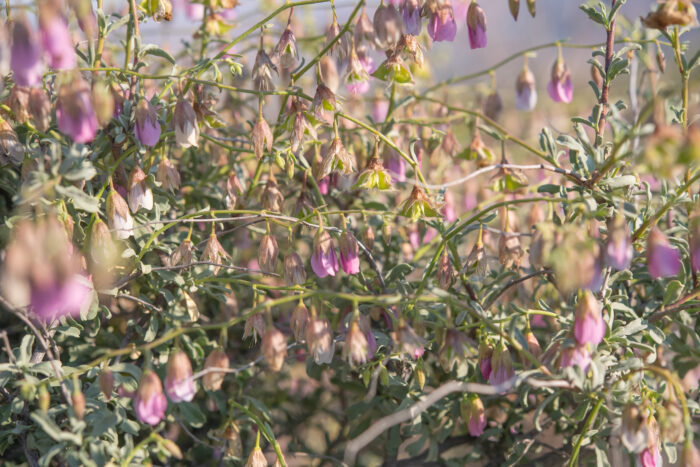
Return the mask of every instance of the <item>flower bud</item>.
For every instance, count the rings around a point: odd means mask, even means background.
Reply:
[[[244,333],[243,338],[245,339],[249,337],[253,338],[253,342],[257,342],[258,337],[262,336],[266,330],[266,324],[262,314],[258,313],[249,317],[246,321],[244,327]]]
[[[274,177],[269,177],[262,194],[261,204],[265,210],[276,212],[281,212],[282,202],[284,201],[284,197],[280,190]]]
[[[421,5],[419,0],[405,0],[402,4],[400,8],[402,16],[405,33],[414,36],[420,35],[421,29]]]
[[[536,16],[536,0],[527,0],[527,6],[530,13],[533,18]]]
[[[311,259],[312,268],[315,274],[320,278],[328,276],[335,276],[339,269],[338,263],[331,236],[326,230],[320,228],[315,236],[313,246],[313,251]]]
[[[274,90],[274,84],[272,78],[272,72],[277,73],[277,68],[265,51],[262,48],[258,50],[252,72],[252,76],[254,84],[256,90],[265,92]]]
[[[234,172],[231,172],[226,180],[226,188],[225,186],[226,194],[225,201],[228,208],[232,210],[236,207],[238,195],[243,193],[243,189],[237,176]]]
[[[33,120],[36,127],[39,131],[44,132],[49,129],[51,112],[51,105],[47,95],[42,88],[31,88],[29,92],[28,107]]]
[[[351,365],[360,365],[365,363],[368,358],[368,350],[369,346],[367,338],[360,328],[357,320],[353,320],[345,337],[345,342],[343,348],[343,358]]]
[[[445,248],[442,253],[437,269],[437,281],[440,288],[444,290],[448,290],[454,280],[455,271]]]
[[[368,224],[362,232],[362,240],[365,246],[372,252],[374,244],[375,238],[375,234],[374,230],[371,225]]]
[[[484,102],[484,114],[489,118],[493,120],[498,120],[501,114],[503,109],[503,105],[502,100],[499,94],[495,91],[487,96]]]
[[[83,420],[84,415],[86,406],[85,397],[77,384],[72,394],[72,403],[74,412],[78,420]]]
[[[204,369],[215,368],[229,368],[229,358],[221,349],[214,349],[205,360]],[[222,388],[225,372],[214,371],[204,375],[202,379],[202,384],[204,388],[210,391],[216,391]]]
[[[131,211],[135,213],[142,208],[150,211],[153,207],[153,196],[152,191],[146,183],[146,175],[137,163],[132,170],[129,177],[128,192],[128,200]]]
[[[538,341],[536,337],[532,331],[528,330],[525,334],[525,338],[528,345],[528,350],[534,357],[538,358],[541,354],[542,350]]]
[[[600,307],[593,294],[589,291],[585,291],[582,295],[576,310],[574,325],[574,335],[579,345],[584,346],[587,344],[596,345],[602,341],[606,330],[606,326],[601,315]]]
[[[290,327],[294,336],[296,341],[300,341],[304,339],[306,333],[306,329],[310,319],[309,311],[304,305],[303,303],[300,303],[294,310],[290,319]]]
[[[377,44],[383,49],[387,49],[393,46],[399,41],[402,31],[402,20],[398,13],[393,5],[381,3],[375,12],[373,19],[374,29]]]
[[[454,18],[454,14],[450,0],[444,0],[433,3],[434,8],[430,13],[429,22],[427,27],[429,35],[433,41],[437,42],[444,41],[453,41],[456,34],[456,23]]]
[[[329,50],[329,52],[334,55],[341,61],[348,57],[350,51],[351,43],[349,36],[343,30],[341,36],[341,29],[337,20],[337,16],[333,14],[332,22],[327,31],[326,36],[326,45],[330,44],[334,41]],[[336,40],[339,35],[340,37]]]
[[[319,62],[319,67],[318,71],[321,82],[333,95],[338,90],[340,82],[339,79],[339,74],[335,60],[326,54]],[[333,100],[333,102],[333,108],[335,105]]]
[[[192,380],[192,367],[189,359],[184,351],[178,349],[170,354],[166,368],[165,389],[167,396],[174,402],[190,401],[193,399],[195,392],[194,380]]]
[[[515,21],[517,21],[519,13],[520,5],[520,0],[509,0],[509,10]]]
[[[298,57],[298,53],[296,39],[292,29],[291,23],[288,23],[277,44],[274,49],[273,55],[274,55],[283,69],[292,69],[296,67]]]
[[[340,236],[339,240],[340,262],[341,266],[346,274],[356,274],[360,272],[359,246],[354,236],[349,232],[345,231]]]
[[[213,231],[209,237],[202,256],[202,260],[215,264],[218,266],[213,266],[213,273],[217,274],[221,268],[218,265],[224,263],[230,256],[224,249],[218,240],[216,235]]]
[[[263,272],[272,273],[275,271],[279,252],[277,241],[274,237],[268,234],[261,239],[258,251],[258,262],[260,267]]]
[[[551,98],[556,102],[571,103],[573,96],[573,85],[570,73],[568,68],[561,57],[559,57],[552,66],[551,75],[551,79],[548,85],[548,92]]]
[[[77,143],[87,143],[92,141],[96,134],[98,126],[96,114],[92,105],[90,89],[88,85],[79,75],[75,75],[72,82],[63,86],[59,89],[56,107],[56,116],[58,128],[61,132],[68,135]]]
[[[535,108],[537,101],[537,92],[535,86],[535,82],[534,75],[526,65],[516,79],[516,87],[515,106],[518,110],[525,111],[531,111]]]
[[[136,137],[144,146],[153,147],[158,143],[161,132],[161,127],[155,109],[148,100],[141,98],[136,107],[135,114],[134,133]]]
[[[303,284],[306,280],[305,268],[301,258],[295,251],[291,251],[284,257],[284,272],[285,282],[287,286],[291,286]]]
[[[167,400],[163,392],[161,381],[155,373],[151,370],[145,370],[142,374],[140,382],[135,396],[133,400],[134,409],[138,419],[142,422],[154,426],[160,422],[164,417],[167,406]]]
[[[499,241],[499,261],[507,268],[511,267],[515,269],[519,267],[521,261],[524,254],[518,236],[514,235],[507,231],[504,231],[501,235]]]
[[[266,458],[259,446],[256,445],[253,450],[250,454],[244,467],[267,467],[268,465]]]
[[[177,144],[182,148],[197,147],[200,131],[198,126],[196,114],[190,102],[185,99],[180,99],[177,103],[175,107],[172,119]]]
[[[478,437],[482,435],[485,427],[487,426],[487,421],[484,408],[483,403],[477,395],[474,394],[461,401],[460,409],[463,420],[467,423],[468,431],[471,436]]]
[[[633,249],[628,227],[626,222],[623,216],[619,215],[608,221],[608,237],[605,252],[605,261],[607,265],[618,270],[625,270],[629,268],[633,257]]]
[[[43,383],[39,388],[38,400],[38,404],[39,408],[42,413],[46,414],[50,406],[50,395],[47,390],[45,385]]]
[[[13,72],[14,79],[17,85],[32,87],[38,86],[41,82],[44,68],[41,58],[41,48],[36,36],[29,23],[24,18],[20,18],[13,21],[12,26],[12,36],[10,66]]]
[[[177,169],[169,159],[164,157],[158,165],[156,176],[156,180],[162,184],[162,188],[167,191],[175,191],[179,188],[181,181],[180,175]]]
[[[491,360],[492,370],[488,380],[489,384],[496,385],[502,384],[510,379],[515,375],[512,366],[512,361],[510,353],[505,344],[499,342],[494,351]]]
[[[653,279],[676,276],[680,272],[681,266],[680,255],[677,249],[672,246],[664,233],[655,226],[649,233],[647,241],[647,266],[649,273]]]
[[[101,372],[98,378],[98,383],[101,390],[106,400],[108,401],[111,399],[114,388],[114,377],[112,372],[108,369]]]
[[[492,370],[492,364],[493,348],[486,340],[480,342],[478,353],[478,360],[480,371],[484,380],[489,380]]]
[[[486,20],[484,12],[477,2],[472,2],[469,7],[466,20],[468,29],[469,40],[471,49],[483,48],[487,46],[486,25]]]
[[[266,362],[272,371],[280,371],[287,356],[287,345],[286,338],[282,332],[275,328],[271,328],[266,331],[262,338],[262,351]]]
[[[312,110],[315,117],[319,120],[329,125],[333,124],[334,112],[336,108],[336,100],[334,92],[328,87],[322,83],[317,86],[312,103]]]
[[[115,231],[118,238],[123,239],[129,238],[133,233],[134,224],[126,202],[122,196],[114,189],[112,189],[107,197],[106,204],[106,210],[108,223],[111,229]]]
[[[314,360],[317,365],[324,364],[330,364],[332,360],[335,348],[335,342],[328,322],[324,319],[319,319],[313,318],[308,324],[306,330],[306,338],[308,351],[312,355]]]
[[[375,47],[375,37],[374,28],[370,19],[366,12],[365,6],[363,5],[361,13],[355,25],[354,32],[354,42],[359,46],[364,40],[371,47]]]
[[[263,155],[265,149],[269,155],[272,153],[272,148],[274,137],[268,124],[262,116],[259,116],[257,121],[254,126],[252,134],[252,139],[255,155],[260,159]]]

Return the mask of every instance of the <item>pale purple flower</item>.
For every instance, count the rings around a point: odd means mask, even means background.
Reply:
[[[196,21],[200,21],[204,18],[205,9],[204,4],[200,3],[196,3],[192,1],[188,1],[186,4],[186,14],[190,20]]]
[[[570,73],[562,58],[558,58],[552,67],[551,78],[547,88],[550,97],[556,102],[570,103],[573,98],[573,85]]]
[[[98,126],[97,117],[92,105],[89,86],[80,78],[74,78],[72,83],[61,87],[58,97],[56,111],[56,117],[59,130],[63,133],[69,135],[76,143],[86,143],[93,140],[97,131]]]
[[[14,74],[15,83],[21,86],[32,87],[37,86],[41,83],[44,70],[44,66],[41,59],[41,49],[34,32],[29,24],[24,20],[15,20],[12,29],[12,43],[10,51],[11,55],[10,60],[10,66]]]
[[[478,437],[482,435],[487,425],[487,420],[484,408],[483,403],[478,396],[472,396],[466,403],[462,413],[463,417],[467,422],[468,431],[471,436]]]
[[[194,398],[195,392],[194,380],[192,378],[192,369],[190,361],[185,352],[181,350],[177,350],[170,355],[166,368],[165,390],[169,398],[174,402],[190,401]]]
[[[320,278],[328,276],[334,276],[339,271],[339,267],[335,251],[333,247],[331,236],[326,230],[319,230],[314,240],[313,253],[311,259],[312,268],[315,274]]]
[[[420,2],[417,0],[406,0],[401,7],[402,17],[406,34],[408,34],[416,36],[420,34],[421,30]]]
[[[158,143],[161,133],[161,127],[155,110],[151,104],[145,99],[141,99],[138,104],[135,112],[134,133],[138,140],[145,146],[153,147]]]
[[[43,322],[48,322],[66,316],[78,316],[83,309],[91,303],[91,298],[92,284],[89,278],[76,274],[62,283],[53,283],[41,285],[35,285],[31,290],[29,307],[36,316]]]
[[[573,347],[570,347],[563,350],[561,356],[561,367],[564,368],[578,366],[586,373],[592,361],[590,353],[586,346],[577,346]]]
[[[374,122],[383,122],[386,118],[388,111],[389,101],[385,99],[376,98],[372,104],[371,115]]]
[[[489,384],[496,386],[501,384],[511,379],[514,375],[511,356],[509,350],[502,343],[497,346],[492,355],[490,361],[491,365],[491,369],[488,380]]]
[[[406,162],[395,150],[391,150],[386,160],[384,165],[387,170],[391,175],[393,180],[399,182],[404,182],[406,179]]]
[[[680,271],[681,267],[680,254],[678,250],[671,245],[667,238],[656,226],[649,234],[647,242],[647,266],[649,273],[653,279],[676,276]]]
[[[588,344],[597,345],[602,341],[606,330],[606,326],[601,314],[600,307],[595,298],[591,292],[584,292],[577,308],[574,323],[574,335],[579,345],[584,345]]]
[[[436,11],[430,16],[428,24],[428,31],[429,35],[434,42],[447,41],[453,41],[455,37],[457,29],[453,11],[450,2],[439,5]]]
[[[344,232],[340,237],[339,241],[340,261],[341,266],[346,274],[356,274],[360,272],[359,246],[354,236],[348,232]]]
[[[142,423],[146,423],[153,426],[157,425],[164,417],[167,406],[167,400],[162,388],[161,382],[157,375],[151,370],[147,370],[142,373],[140,382],[133,401],[134,410],[138,418]]]
[[[470,47],[472,49],[483,48],[487,46],[486,23],[485,14],[477,2],[472,2],[469,6],[466,17]]]
[[[515,106],[518,110],[525,111],[531,111],[535,108],[537,101],[537,92],[535,87],[534,76],[526,66],[521,72],[516,82]]]
[[[605,248],[605,254],[606,264],[611,267],[618,270],[625,270],[629,268],[633,257],[633,248],[629,238],[614,238],[610,237]]]
[[[40,17],[40,33],[42,45],[45,52],[49,57],[48,62],[51,67],[55,69],[71,69],[76,67],[76,54],[73,45],[71,34],[66,19],[62,16],[58,14],[50,14],[45,17]]]

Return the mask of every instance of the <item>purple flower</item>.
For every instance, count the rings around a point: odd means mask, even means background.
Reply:
[[[34,87],[41,83],[44,68],[41,58],[41,51],[40,46],[29,24],[24,19],[14,21],[12,29],[12,40],[10,66],[14,74],[14,79],[17,84],[21,86]]]
[[[138,419],[142,422],[154,426],[160,422],[163,418],[167,407],[167,400],[162,388],[161,382],[157,375],[151,370],[145,370],[142,374],[133,402],[134,409]]]
[[[421,28],[420,3],[418,0],[406,0],[401,7],[401,11],[406,34],[408,34],[416,36],[420,34]]]
[[[510,353],[504,344],[500,343],[496,348],[493,353],[490,360],[491,365],[491,369],[488,380],[489,384],[496,386],[506,382],[514,376],[514,372],[512,366],[512,361]]]
[[[555,62],[552,68],[551,75],[551,79],[547,87],[550,97],[556,102],[571,103],[573,96],[573,85],[569,70],[560,56]]]
[[[592,358],[586,346],[576,346],[574,347],[569,347],[563,350],[561,356],[561,367],[564,368],[578,366],[585,372],[589,369]]]
[[[48,62],[51,67],[55,69],[71,69],[76,67],[76,56],[67,22],[64,17],[56,13],[50,13],[46,16],[41,15],[39,20],[41,41],[44,50],[49,57]]]
[[[333,247],[331,236],[327,231],[320,228],[314,239],[313,252],[311,259],[312,268],[315,274],[320,278],[328,276],[335,276],[339,269],[336,253]]]
[[[601,315],[600,308],[592,293],[587,291],[583,295],[577,307],[574,323],[574,335],[579,345],[584,345],[588,344],[597,345],[602,341],[606,330],[606,326]]]
[[[526,66],[521,72],[516,82],[515,106],[518,110],[525,111],[532,111],[536,105],[537,101],[537,92],[535,87],[534,76],[528,67]]]
[[[146,99],[141,99],[138,104],[135,113],[135,117],[134,132],[139,141],[145,146],[153,147],[158,143],[161,133],[161,127],[158,121],[157,115],[152,105]]]
[[[486,20],[484,12],[477,2],[472,2],[469,7],[466,19],[468,30],[469,40],[471,49],[483,48],[487,46],[486,25]]]
[[[97,118],[90,99],[90,90],[88,85],[81,78],[75,77],[72,83],[61,87],[59,92],[56,110],[56,115],[58,127],[60,131],[72,137],[75,142],[80,143],[86,143],[93,140],[97,131],[98,125]]]
[[[670,244],[668,238],[655,226],[649,234],[647,242],[647,266],[649,273],[653,279],[676,276],[680,272],[681,264],[679,251]]]
[[[618,270],[625,270],[629,268],[633,257],[633,249],[627,225],[623,217],[618,216],[608,225],[608,238],[605,250],[605,261],[608,266]]]
[[[90,279],[78,274],[76,274],[63,283],[55,283],[33,286],[30,295],[30,302],[29,307],[40,320],[47,323],[53,320],[66,316],[76,316],[90,303],[92,287]]]
[[[339,241],[340,261],[341,266],[346,274],[356,274],[360,272],[359,246],[356,239],[350,232],[343,232],[340,237]]]
[[[388,100],[379,98],[373,100],[371,112],[372,118],[374,122],[383,122],[386,118],[388,112],[389,102]]]
[[[192,369],[190,361],[185,352],[181,350],[176,350],[169,357],[166,369],[165,390],[168,396],[173,402],[190,401],[194,398],[195,391],[194,381],[192,379]]]
[[[388,158],[386,160],[384,165],[388,172],[391,174],[394,181],[400,182],[404,182],[406,179],[406,162],[395,150],[390,150]]]
[[[450,2],[438,6],[436,11],[434,11],[430,17],[428,25],[428,32],[431,38],[434,42],[447,41],[453,41],[455,37],[457,28],[452,7]]]
[[[473,394],[469,399],[463,402],[461,409],[463,419],[467,422],[468,431],[471,436],[478,437],[482,435],[487,425],[487,420],[484,408],[483,403],[479,397]]]

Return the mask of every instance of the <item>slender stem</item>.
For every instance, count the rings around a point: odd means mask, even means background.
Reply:
[[[616,18],[616,14],[611,20],[609,29],[607,31],[607,36],[605,54],[605,63],[604,68],[605,74],[602,86],[600,101],[601,108],[601,112],[598,124],[596,130],[596,144],[601,144],[606,122],[608,107],[609,92],[610,80],[608,76],[614,53],[614,45]],[[612,6],[614,9],[616,2],[619,0],[612,0]]]
[[[600,398],[596,403],[588,417],[585,423],[582,431],[577,440],[572,452],[568,466],[573,467],[578,465],[578,456],[587,432],[588,432],[596,418],[599,411],[603,403],[604,399]]]

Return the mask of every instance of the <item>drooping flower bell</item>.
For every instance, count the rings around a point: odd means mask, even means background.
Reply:
[[[253,147],[256,157],[261,158],[266,150],[268,154],[271,154],[274,137],[268,123],[266,121],[260,113],[253,129],[252,136]]]
[[[578,366],[586,373],[590,367],[591,361],[591,354],[586,346],[577,345],[568,347],[562,350],[560,364],[562,369],[563,368]]]
[[[135,213],[142,208],[150,211],[153,207],[153,196],[151,188],[146,184],[146,175],[137,163],[129,174],[128,189],[128,200],[131,211]]]
[[[194,383],[191,362],[184,351],[178,349],[170,354],[166,367],[165,388],[166,393],[173,402],[191,401],[195,394],[195,387]]]
[[[180,175],[177,169],[171,161],[165,156],[158,165],[156,176],[156,180],[162,184],[162,188],[167,191],[175,191],[179,189],[181,181]]]
[[[172,119],[177,144],[182,148],[197,147],[200,132],[195,111],[190,102],[185,99],[180,99],[175,107]]]
[[[306,338],[308,350],[313,357],[316,364],[330,364],[332,360],[335,348],[335,342],[328,321],[321,319],[314,318],[307,324],[306,331]]]
[[[681,263],[679,251],[671,245],[668,239],[664,233],[655,226],[649,233],[647,241],[647,266],[649,273],[653,279],[676,276],[680,271],[681,267]]]
[[[193,262],[194,256],[192,241],[187,237],[176,249],[169,258],[167,263],[169,267],[184,266],[188,266]]]
[[[262,338],[262,351],[265,361],[271,370],[276,372],[281,370],[282,367],[287,356],[287,345],[286,338],[282,332],[275,328],[271,328],[266,330]]]
[[[445,249],[442,254],[439,262],[437,268],[437,282],[439,287],[444,290],[448,290],[454,280],[455,272],[446,249]]]
[[[274,90],[274,84],[272,76],[273,70],[276,74],[278,71],[276,66],[266,52],[261,47],[257,53],[252,72],[252,76],[255,87],[256,90],[265,92]]]
[[[284,276],[286,285],[290,286],[303,284],[306,280],[306,274],[303,262],[298,253],[292,250],[284,256]]]
[[[320,163],[316,168],[314,175],[316,180],[320,180],[334,172],[339,172],[348,175],[355,171],[355,163],[354,158],[346,149],[339,137],[336,135],[329,145]]]
[[[388,49],[393,46],[399,41],[402,31],[403,24],[400,16],[392,4],[385,5],[383,1],[376,10],[373,18],[373,22],[377,44],[384,49]]]
[[[350,51],[351,41],[348,33],[343,32],[341,36],[341,29],[336,16],[335,10],[333,10],[333,20],[326,33],[326,46],[335,40],[329,50],[331,54],[336,56],[341,61],[348,57]],[[336,41],[335,39],[339,36],[340,36]]]
[[[204,365],[204,369],[217,368],[222,368],[226,369],[229,368],[229,359],[225,352],[219,349],[214,349],[207,357]],[[202,379],[202,384],[208,391],[218,391],[222,386],[225,373],[220,371],[213,371],[204,375]]]
[[[491,362],[492,370],[489,376],[488,382],[493,385],[498,385],[502,384],[510,379],[515,375],[512,366],[512,361],[510,353],[504,343],[500,342],[496,347],[491,358]]]
[[[487,420],[483,403],[479,397],[474,393],[463,399],[460,405],[460,409],[463,420],[466,422],[469,434],[472,436],[477,437],[481,436],[487,425]]]
[[[13,21],[12,32],[12,40],[10,62],[10,66],[13,72],[15,82],[19,85],[31,87],[37,86],[41,83],[44,70],[44,66],[41,57],[41,50],[40,45],[32,28],[25,18],[19,18]]]
[[[367,337],[362,331],[358,319],[353,319],[347,332],[345,337],[345,341],[342,354],[344,359],[351,365],[360,365],[365,363],[368,358],[368,351],[369,345]]]
[[[567,66],[562,58],[560,53],[551,70],[551,78],[547,88],[549,95],[555,102],[566,103],[570,103],[573,98],[573,84],[569,70]]]
[[[369,82],[370,75],[374,70],[374,61],[367,53],[366,47],[356,50],[353,43],[348,59],[346,79],[348,89],[352,95],[356,96],[367,93],[371,87]]]
[[[273,54],[283,69],[291,69],[295,68],[299,57],[295,35],[294,35],[291,24],[291,14],[288,23],[277,44],[274,49]]]
[[[40,2],[40,7],[38,11],[39,26],[41,41],[44,51],[47,54],[49,66],[57,70],[75,68],[77,61],[72,39],[67,20],[60,11],[60,5],[54,5],[55,2],[49,1]]]
[[[437,42],[444,41],[453,41],[455,37],[457,28],[451,3],[451,0],[439,0],[433,3],[434,9],[431,11],[427,28],[429,35],[433,41]]]
[[[416,36],[420,35],[421,29],[421,6],[419,0],[405,0],[400,8],[402,16],[405,33],[411,35]]]
[[[69,135],[76,143],[87,143],[92,141],[96,134],[98,127],[97,118],[91,100],[91,93],[88,84],[78,75],[74,75],[71,83],[61,86],[58,95],[56,110],[56,117],[59,130],[63,133]]]
[[[134,133],[138,140],[145,146],[153,147],[158,143],[161,133],[161,127],[155,109],[147,99],[140,99],[137,105],[135,112]]]
[[[134,410],[138,418],[142,423],[146,423],[153,426],[157,425],[164,417],[167,406],[167,400],[163,390],[161,382],[156,373],[151,370],[145,370],[142,374],[133,402]]]
[[[605,248],[605,263],[612,268],[619,270],[625,270],[629,268],[634,254],[632,243],[626,221],[623,216],[618,215],[608,221],[608,233],[607,242]]]
[[[346,274],[356,274],[360,272],[359,246],[356,239],[352,233],[345,231],[340,235],[339,240],[340,264]]]
[[[589,290],[582,293],[576,312],[574,323],[574,335],[579,345],[584,346],[587,344],[596,345],[602,341],[606,330],[606,326],[600,311],[600,306],[593,295]]]
[[[212,231],[208,239],[201,259],[214,264],[213,273],[217,274],[220,269],[219,265],[226,262],[230,257],[230,256],[218,240],[216,233]]]
[[[471,49],[483,48],[487,46],[486,23],[486,18],[483,9],[474,0],[469,7],[466,20],[468,29],[469,40]]]
[[[398,328],[392,335],[392,339],[400,350],[411,358],[416,360],[424,355],[426,342],[416,333],[414,329],[401,319],[400,318]]]
[[[115,231],[118,238],[122,239],[126,239],[133,235],[134,224],[127,203],[121,195],[116,189],[112,189],[107,197],[106,204],[106,210],[108,223],[111,229]]]
[[[267,234],[261,239],[258,250],[258,262],[260,267],[263,272],[272,273],[275,271],[278,259],[279,250],[277,242],[274,236]]]
[[[312,268],[315,274],[320,278],[328,276],[335,276],[339,269],[339,267],[331,236],[325,229],[320,228],[315,236],[313,244],[313,251],[311,259]]]
[[[535,80],[534,75],[526,64],[525,64],[516,81],[515,107],[519,110],[524,111],[531,111],[535,108],[537,101],[537,92],[535,86]]]
[[[334,113],[336,109],[336,99],[333,91],[323,83],[319,83],[316,89],[312,103],[312,110],[315,118],[329,125],[334,123]]]
[[[290,319],[290,327],[294,336],[296,341],[300,341],[304,339],[306,334],[306,329],[308,324],[310,320],[310,315],[308,309],[304,305],[301,300],[294,310]]]
[[[363,5],[361,13],[355,25],[354,32],[354,41],[358,46],[364,42],[371,47],[376,47],[374,27],[366,11],[366,7]]]
[[[35,125],[38,130],[44,132],[49,128],[51,112],[51,104],[45,91],[41,88],[31,88],[29,92],[28,106],[29,112],[31,115]]]

